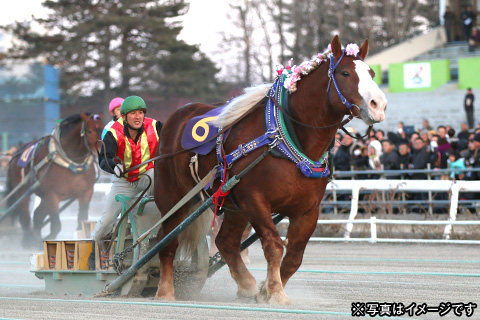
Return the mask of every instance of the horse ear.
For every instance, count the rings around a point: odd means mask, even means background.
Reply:
[[[333,54],[335,58],[335,60],[337,60],[341,57],[342,53],[341,43],[338,36],[336,34],[331,43],[331,49]]]
[[[360,56],[362,60],[366,60],[365,59],[368,53],[369,48],[368,39],[366,39],[362,45],[361,47],[358,55]]]
[[[102,121],[104,116],[102,111],[99,115],[99,116]]]
[[[84,122],[88,121],[88,117],[89,119],[88,115],[86,115],[83,111],[82,113],[81,111],[80,116]]]

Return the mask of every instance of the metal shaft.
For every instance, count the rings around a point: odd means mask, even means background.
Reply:
[[[240,247],[240,251],[242,251],[249,247],[252,244],[259,238],[258,234],[255,232],[242,242]],[[209,267],[209,268],[207,276],[208,278],[210,277],[217,271],[227,263],[223,260],[221,260]],[[285,217],[279,214],[277,214],[273,217],[273,221],[275,225],[278,224]]]
[[[33,193],[35,189],[40,185],[39,181],[36,181],[34,185],[28,189],[27,190],[22,196],[18,199],[6,210],[2,216],[0,216],[0,222],[4,220],[6,217],[14,212],[13,209],[15,209],[17,205],[21,203],[24,199]]]
[[[167,235],[126,271],[112,282],[106,286],[105,291],[107,293],[113,293],[117,290],[128,280],[135,275],[138,270],[169,244],[196,219],[213,204],[212,197],[209,197],[205,203],[203,204]],[[222,192],[226,192],[232,189],[240,180],[235,175],[225,183],[225,185],[221,188]]]

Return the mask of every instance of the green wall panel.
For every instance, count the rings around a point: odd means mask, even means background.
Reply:
[[[376,65],[369,65],[370,68],[375,72],[375,76],[373,80],[379,85],[382,84],[382,75],[381,66],[378,64],[374,64]]]
[[[449,60],[435,60],[431,61],[422,61],[405,63],[395,64],[389,64],[389,82],[390,92],[407,92],[426,91],[430,91],[443,85],[450,81],[450,64]],[[404,82],[406,81],[404,72],[406,64],[408,69],[409,68],[413,69],[418,66],[424,66],[429,64],[430,72],[429,85],[426,87],[410,87]]]
[[[465,89],[469,87],[476,88],[480,88],[480,57],[476,57],[472,58],[460,58],[458,61],[458,80],[459,88]]]

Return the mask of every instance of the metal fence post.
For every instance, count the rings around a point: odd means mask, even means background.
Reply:
[[[376,217],[370,217],[370,225],[371,237],[370,242],[372,243],[376,243],[377,237],[376,219]]]
[[[431,215],[433,214],[432,197],[432,190],[428,191],[428,211],[429,215]],[[427,175],[427,180],[431,180],[431,164],[429,163],[427,163],[428,174]]]
[[[458,208],[459,193],[461,188],[459,182],[453,184],[450,191],[451,191],[450,206],[449,217],[448,221],[455,221]],[[452,226],[453,225],[449,224],[445,226],[444,234],[443,235],[443,239],[449,240],[452,229]]]
[[[406,200],[406,195],[405,191],[402,190],[401,193],[402,202],[405,202]],[[402,208],[402,212],[405,217],[406,213],[406,205],[402,205],[401,208]],[[404,163],[400,164],[400,169],[403,170],[404,170]],[[402,172],[401,179],[401,180],[405,180],[404,174]]]
[[[352,187],[352,194],[351,209],[349,217],[348,221],[352,221],[356,219],[355,218],[358,212],[358,205],[360,189],[361,188],[360,184],[355,183]],[[344,238],[350,238],[350,235],[353,228],[353,223],[349,222],[346,225],[346,229],[344,234]]]

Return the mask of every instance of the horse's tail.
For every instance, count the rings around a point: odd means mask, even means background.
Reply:
[[[188,228],[179,235],[179,246],[177,250],[177,256],[180,260],[184,260],[192,257],[196,249],[201,242],[201,241],[205,241],[207,235],[212,225],[213,213],[211,209],[207,209],[204,213],[199,216]],[[191,212],[197,209],[204,201],[200,201],[191,207]]]

